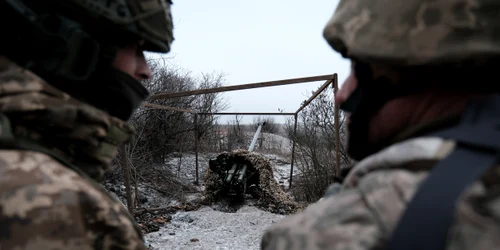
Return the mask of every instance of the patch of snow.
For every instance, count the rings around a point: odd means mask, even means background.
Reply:
[[[270,151],[282,154],[287,155],[291,154],[292,150],[292,141],[289,139],[280,135],[278,135],[270,133],[262,133],[259,140],[263,140],[261,149],[264,150]],[[258,143],[255,148],[258,149],[260,145]]]
[[[284,218],[284,216],[263,211],[255,207],[249,206],[243,206],[235,213],[227,213],[216,211],[209,207],[204,207],[196,211],[186,212],[178,212],[172,216],[172,221],[156,232],[145,235],[146,244],[155,250],[161,250],[174,249],[179,250],[190,249],[220,249],[245,250],[260,249],[260,243],[262,235],[267,228],[272,224]]]
[[[285,190],[289,188],[289,184],[291,165],[291,158],[285,157],[279,155],[273,154],[263,154],[266,158],[270,160],[273,168],[274,173],[274,177],[278,184],[284,188]],[[299,169],[295,166],[293,172],[294,176],[300,173]]]
[[[148,208],[164,206],[170,206],[177,205],[178,201],[174,200],[171,198],[165,196],[156,190],[147,186],[142,183],[138,183],[139,199],[139,203],[141,207],[148,207]],[[111,194],[117,197],[125,206],[127,205],[126,194],[126,190],[124,185],[114,185],[113,183],[105,182],[104,186],[108,191]],[[132,197],[134,201],[135,199],[134,188],[132,185]]]
[[[256,152],[271,152],[276,154],[285,155],[291,155],[292,149],[292,142],[289,138],[279,135],[271,133],[264,132],[260,134],[260,135],[255,145],[254,150]],[[243,132],[243,142],[235,143],[237,148],[232,149],[248,149],[253,139],[255,132]],[[223,138],[223,143],[227,143],[227,137]]]
[[[139,193],[139,198],[141,206],[149,208],[156,207],[171,206],[178,205],[179,202],[176,200],[171,199],[173,198],[166,197],[156,190],[152,188],[150,188],[141,184],[139,184],[138,188],[140,195]]]
[[[178,157],[172,158],[166,163],[166,167],[182,182],[186,184],[193,184],[196,180],[196,157],[194,153],[183,153],[182,157]],[[218,155],[215,153],[209,154],[205,154],[199,153],[198,158],[198,178],[199,182],[203,184],[203,173],[208,169],[209,159],[214,159]]]

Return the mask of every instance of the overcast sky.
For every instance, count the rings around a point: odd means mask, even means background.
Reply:
[[[248,1],[226,0],[209,1],[203,0],[193,0],[189,1],[174,1],[172,8],[175,41],[168,56],[173,64],[192,72],[195,77],[202,73],[223,72],[228,85],[233,85],[301,77],[338,73],[339,77],[339,85],[343,83],[349,71],[349,62],[331,49],[322,36],[323,29],[336,8],[338,1],[316,0],[312,1],[284,0],[260,0]],[[311,92],[318,88],[324,81],[319,82],[227,92],[223,94],[230,106],[226,112],[277,112],[280,108],[286,112],[295,112],[303,101],[309,98]],[[252,122],[253,116],[244,117],[244,122]],[[275,117],[277,121],[283,121],[282,117]]]

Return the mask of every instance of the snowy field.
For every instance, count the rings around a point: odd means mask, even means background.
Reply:
[[[151,249],[160,250],[174,249],[178,250],[203,249],[215,249],[250,250],[259,249],[261,236],[267,227],[283,218],[284,216],[263,211],[255,207],[249,206],[244,206],[235,213],[227,213],[216,211],[209,207],[204,207],[196,211],[188,212],[179,212],[172,216],[172,221],[158,231],[150,233],[145,236],[146,243]]]

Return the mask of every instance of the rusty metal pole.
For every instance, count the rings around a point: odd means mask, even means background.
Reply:
[[[338,85],[338,83],[337,74],[334,74],[333,88],[334,90],[334,119],[335,127],[336,147],[336,160],[335,173],[338,177],[340,174],[340,135],[339,112],[339,108],[337,104],[335,104],[335,101],[337,97]]]
[[[128,209],[131,214],[133,214],[133,202],[131,194],[130,179],[130,174],[128,162],[128,158],[126,150],[126,145],[124,144],[120,146],[121,162],[122,167],[123,171],[125,184],[126,192],[126,196]]]
[[[198,152],[198,145],[199,147],[198,136],[198,115],[196,112],[194,115],[195,137],[195,157],[196,175],[196,179],[195,184],[198,185],[199,185],[199,171]]]
[[[239,85],[233,85],[214,88],[208,89],[202,89],[189,91],[177,92],[161,92],[153,94],[149,97],[151,100],[164,99],[196,95],[215,93],[248,89],[267,87],[281,86],[285,85],[303,83],[310,82],[314,82],[324,80],[331,80],[334,76],[331,74],[327,75],[322,75],[318,76],[288,79],[273,81],[254,83]]]
[[[295,149],[296,139],[297,121],[297,112],[294,116],[294,135],[292,147],[291,165],[290,176],[290,180],[289,188],[290,190],[292,186],[293,174],[294,163],[295,155]]]

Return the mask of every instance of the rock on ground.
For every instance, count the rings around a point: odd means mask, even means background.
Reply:
[[[227,213],[216,211],[209,207],[204,207],[196,211],[188,212],[179,212],[173,215],[171,222],[162,227],[159,231],[145,235],[146,244],[152,249],[157,250],[177,250],[192,249],[221,250],[225,249],[238,250],[256,250],[260,249],[260,240],[265,230],[272,224],[281,220],[285,216],[266,212],[252,206],[243,206],[235,213]]]

